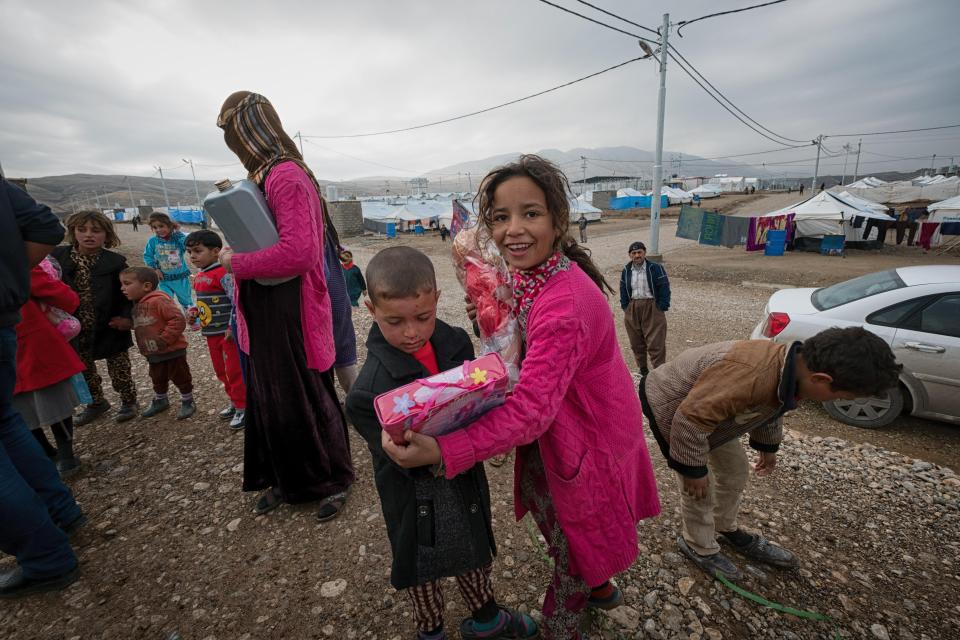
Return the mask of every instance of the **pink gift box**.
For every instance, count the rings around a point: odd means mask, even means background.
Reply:
[[[494,407],[503,404],[508,386],[508,374],[503,361],[498,353],[490,353],[461,366],[406,385],[377,396],[374,401],[375,411],[382,427],[396,444],[404,444],[404,431],[410,430],[432,436],[438,436],[463,427]]]

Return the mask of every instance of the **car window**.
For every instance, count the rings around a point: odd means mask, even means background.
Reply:
[[[906,286],[894,270],[887,271],[870,274],[820,289],[814,292],[811,298],[812,304],[820,311],[831,309],[866,297],[879,294]]]
[[[911,316],[905,322],[903,327],[922,332],[956,337],[960,337],[960,293],[943,296]]]
[[[866,322],[870,324],[894,327],[900,326],[903,321],[914,312],[933,300],[937,296],[925,296],[904,301],[877,311],[867,316]]]

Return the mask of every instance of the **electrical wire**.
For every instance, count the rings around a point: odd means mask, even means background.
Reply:
[[[787,0],[772,0],[774,1],[767,2],[738,9],[719,12],[699,17],[692,20],[685,20],[678,23],[677,35],[682,38],[680,30],[684,27],[699,21],[715,17],[747,11],[768,6],[782,3]]]
[[[633,26],[643,29],[659,37],[660,33],[656,30],[629,20],[583,0],[577,0],[579,3],[594,9],[595,10],[622,21]]]
[[[776,137],[784,140],[790,143],[806,143],[806,140],[793,139],[773,131],[760,123],[751,117],[738,107],[728,98],[699,71],[673,44],[668,45],[673,52],[678,57],[712,89],[732,107],[742,115],[756,125]],[[782,141],[781,144],[787,144]]]
[[[347,157],[357,161],[381,167],[416,175],[421,175],[422,172],[405,168],[401,168],[365,159],[325,147],[311,140],[307,140],[308,143],[329,152]]]
[[[300,135],[304,139],[335,139],[356,138],[377,136],[417,130],[464,119],[532,99],[587,80],[644,59],[644,57],[636,57],[588,75],[548,89],[500,104],[457,116],[419,125],[390,130],[357,134],[339,135]]]
[[[592,18],[547,0],[538,0],[541,2],[560,10],[609,29],[650,43],[659,44],[659,41],[653,40],[624,30],[614,26]]]
[[[911,129],[904,130],[886,131],[875,132],[853,133],[833,134],[823,136],[825,137],[850,137],[867,136],[882,135],[928,131],[956,128],[960,128],[960,124],[951,124],[953,125],[948,125]]]
[[[746,126],[763,137],[777,144],[784,144],[786,143],[772,137],[743,118],[724,103],[715,95],[689,70],[681,63],[680,59],[668,50],[667,54],[677,65],[681,69],[715,101],[738,120]],[[808,144],[786,145],[785,146],[795,148],[809,146],[815,143],[806,143]]]

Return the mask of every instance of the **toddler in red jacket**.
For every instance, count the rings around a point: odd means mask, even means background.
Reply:
[[[192,379],[186,356],[187,343],[183,334],[186,327],[186,318],[180,309],[166,293],[157,290],[159,279],[155,271],[146,267],[130,267],[120,273],[121,290],[128,299],[134,302],[133,319],[134,332],[138,348],[147,361],[155,395],[151,405],[142,415],[147,418],[156,415],[170,408],[167,393],[170,381],[174,382],[180,392],[182,403],[176,419],[183,420],[195,414]]]

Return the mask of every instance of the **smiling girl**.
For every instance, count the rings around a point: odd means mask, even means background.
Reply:
[[[544,630],[546,638],[579,638],[579,625],[586,607],[613,608],[622,603],[622,595],[609,579],[630,566],[637,555],[636,523],[661,511],[643,432],[641,408],[618,344],[614,320],[603,291],[611,289],[586,251],[569,236],[569,183],[557,166],[537,156],[527,155],[486,175],[478,193],[480,222],[487,228],[513,272],[514,304],[526,346],[519,380],[506,404],[488,413],[468,427],[436,439],[408,431],[408,446],[397,446],[384,437],[383,449],[404,468],[439,463],[449,479],[478,463],[518,446],[515,470],[515,508],[517,519],[530,512],[547,542],[555,567],[543,604]]]

